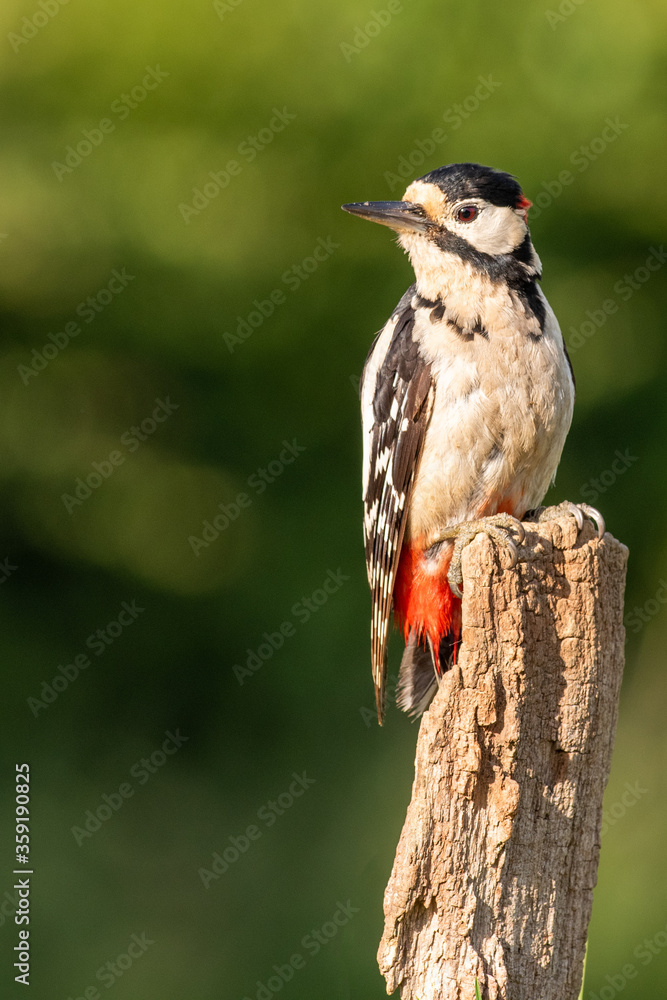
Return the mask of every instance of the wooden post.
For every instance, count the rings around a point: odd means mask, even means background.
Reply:
[[[624,659],[623,599],[627,549],[608,533],[599,541],[589,521],[578,534],[574,517],[558,514],[555,520],[528,528],[515,570],[502,570],[506,556],[481,534],[464,551],[463,629],[458,664],[446,675],[419,731],[412,797],[385,897],[385,929],[377,957],[390,994],[399,987],[401,1000],[474,1000],[476,976],[483,1000],[577,1000],[598,865],[603,792],[609,775]]]

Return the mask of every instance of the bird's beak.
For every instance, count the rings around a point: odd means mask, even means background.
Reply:
[[[412,232],[422,233],[426,231],[430,224],[422,207],[412,202],[400,201],[381,201],[346,204],[341,208],[349,213],[386,226],[398,232]]]

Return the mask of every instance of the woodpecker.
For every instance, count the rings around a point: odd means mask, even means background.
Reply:
[[[410,259],[416,278],[372,343],[360,384],[363,437],[363,485],[365,557],[372,596],[371,653],[379,724],[384,719],[388,633],[392,607],[406,643],[399,673],[397,700],[399,707],[416,717],[426,710],[446,669],[456,658],[461,629],[461,550],[481,530],[509,549],[511,567],[516,564],[518,543],[525,537],[521,519],[549,516],[554,510],[538,507],[554,478],[572,418],[575,395],[574,375],[558,322],[540,287],[541,262],[533,246],[528,225],[529,202],[513,175],[472,162],[441,167],[410,183],[401,201],[362,202],[342,206],[345,211],[392,228]],[[601,514],[587,505],[566,505],[582,528],[584,514],[595,520],[600,538],[605,531]]]

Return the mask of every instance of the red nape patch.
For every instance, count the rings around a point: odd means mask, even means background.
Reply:
[[[403,629],[406,642],[410,631],[416,632],[419,637],[428,636],[431,642],[437,658],[441,639],[450,632],[454,632],[458,643],[461,627],[461,601],[452,592],[446,577],[452,556],[443,558],[436,573],[427,572],[425,556],[421,549],[404,546],[401,553],[394,592],[394,612],[396,624]],[[436,666],[440,674],[440,664],[436,661]]]
[[[520,199],[518,201],[516,207],[523,210],[527,210],[532,207],[533,203],[529,200],[522,194]]]

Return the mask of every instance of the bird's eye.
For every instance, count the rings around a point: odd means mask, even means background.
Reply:
[[[460,222],[471,222],[478,216],[478,208],[472,204],[459,209],[457,213],[457,217]]]

